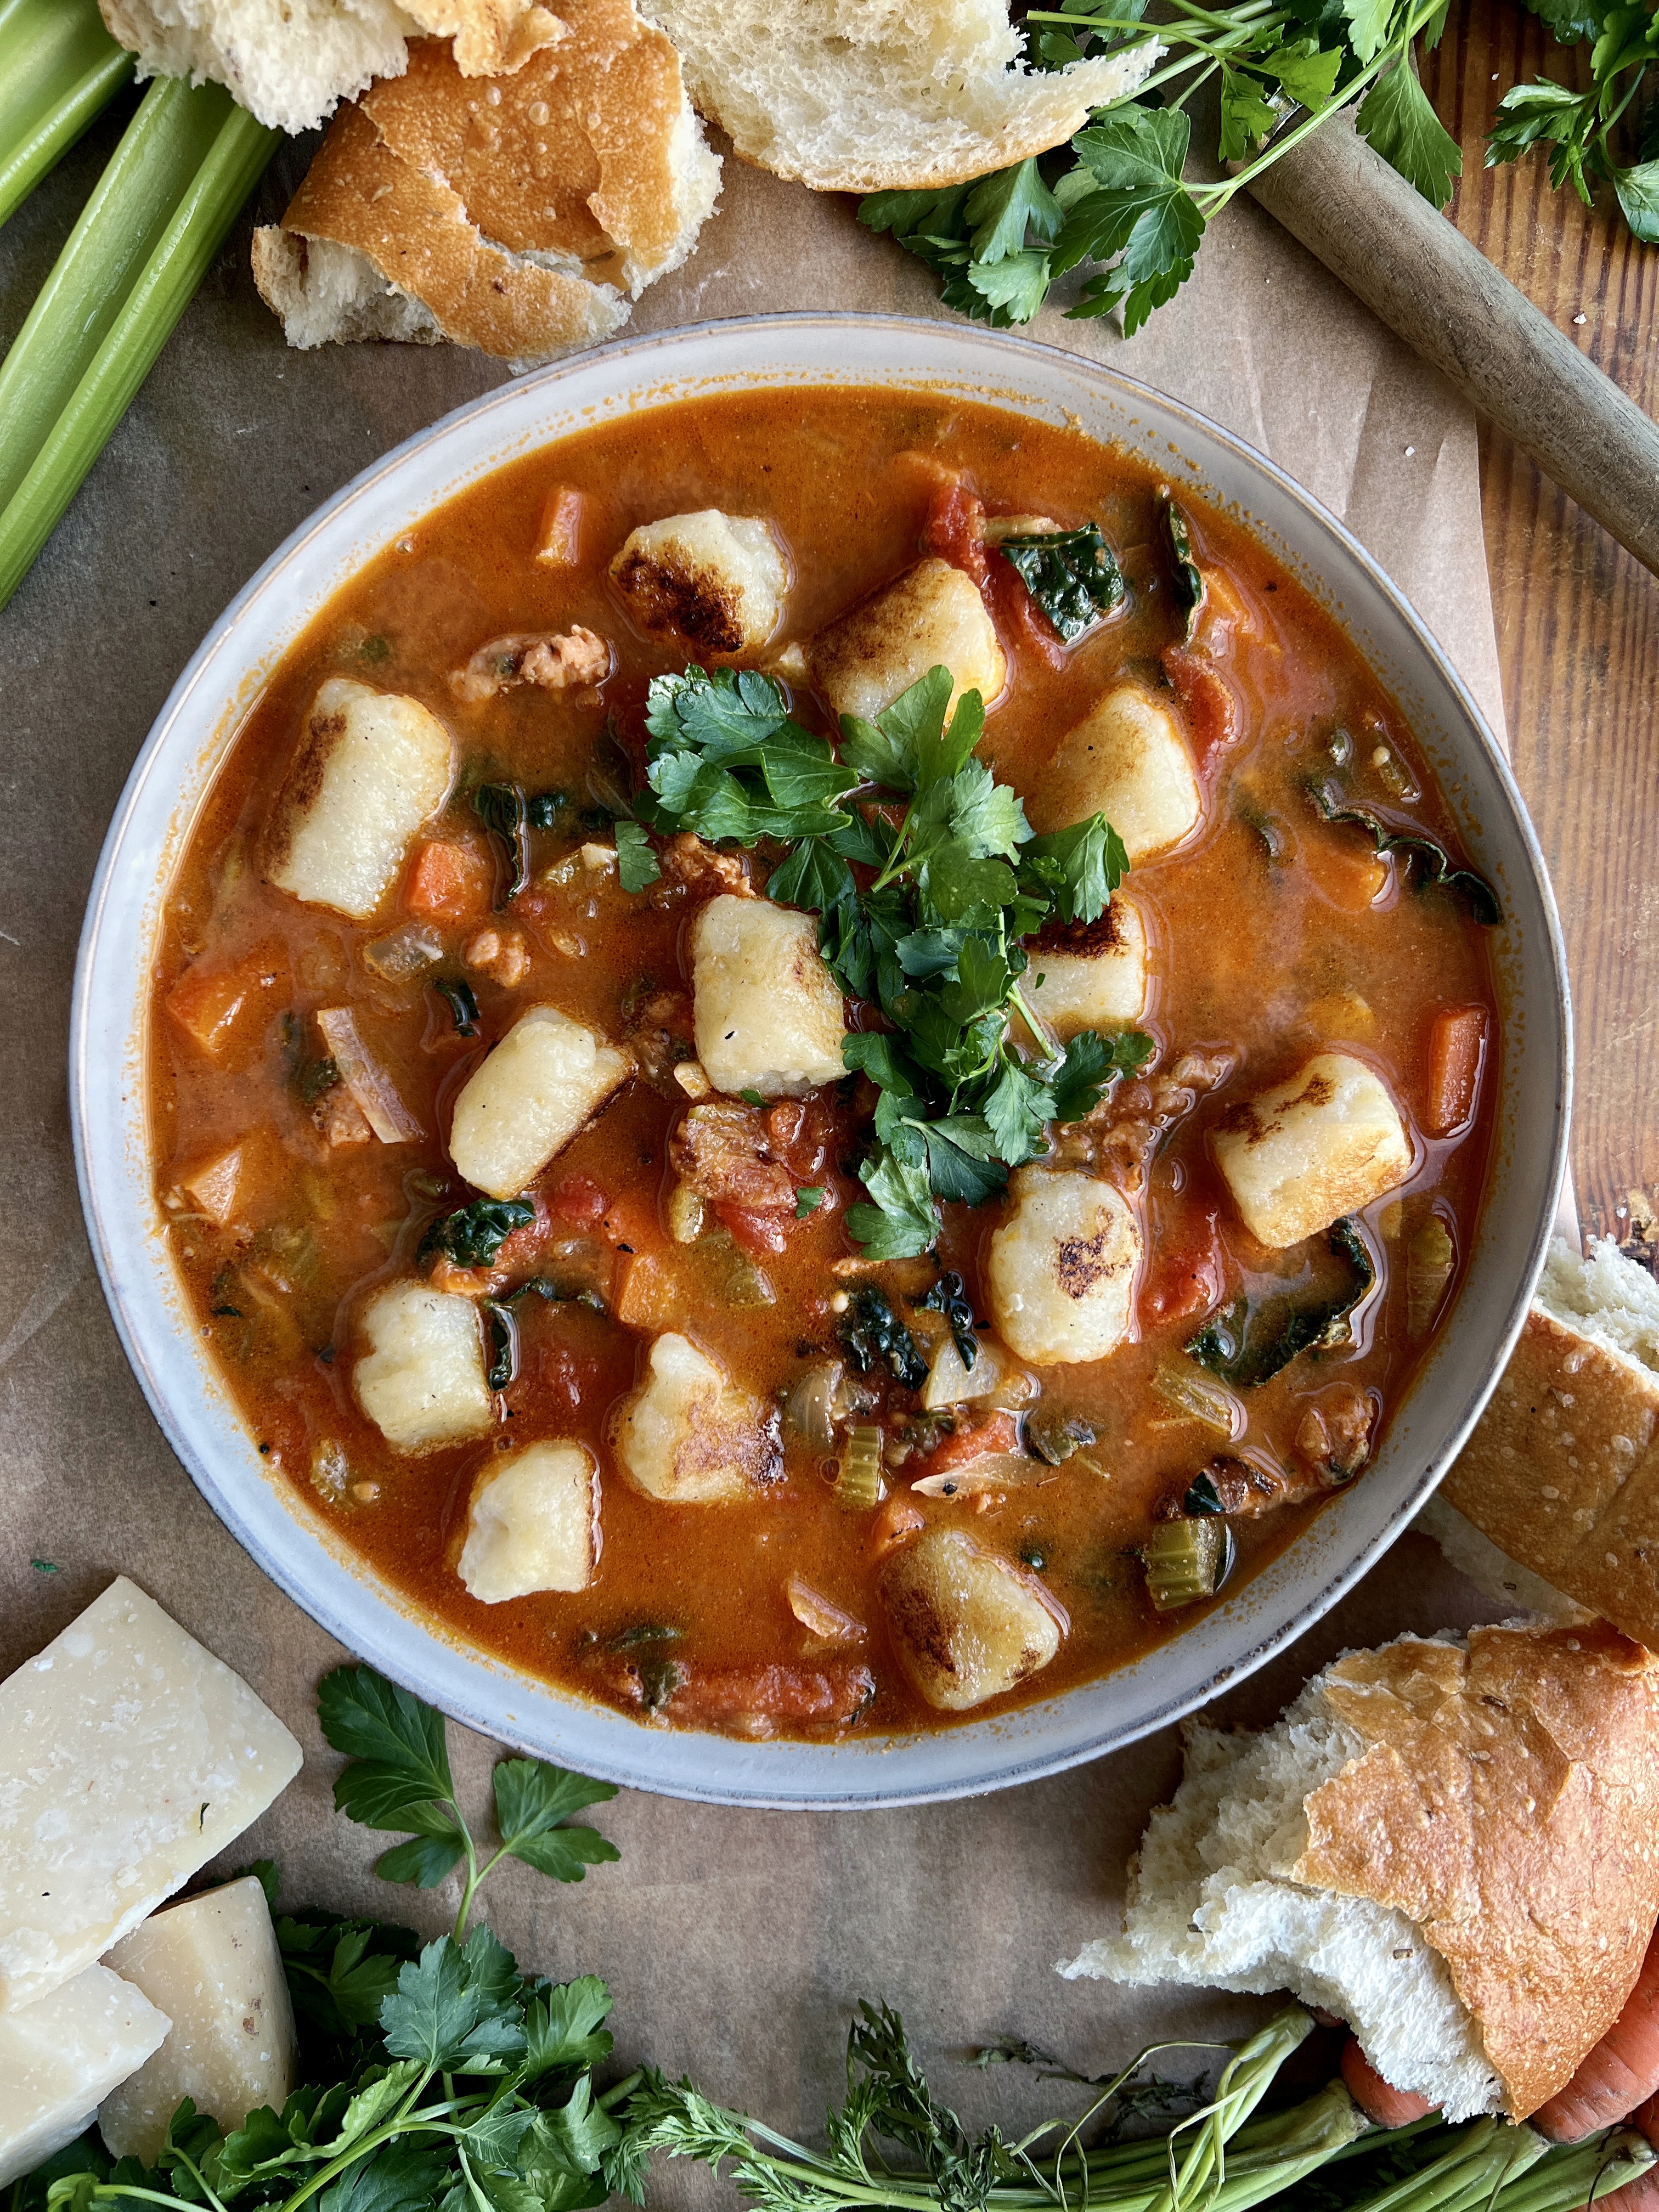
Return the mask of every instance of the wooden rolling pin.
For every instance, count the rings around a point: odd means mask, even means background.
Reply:
[[[1659,574],[1659,427],[1443,217],[1356,134],[1344,116],[1316,131],[1248,186],[1253,196],[1377,315],[1530,455],[1551,478],[1656,574]]]

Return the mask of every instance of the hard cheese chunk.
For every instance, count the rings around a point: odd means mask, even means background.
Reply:
[[[817,926],[813,916],[757,899],[725,894],[709,902],[696,917],[692,934],[695,1040],[701,1066],[717,1090],[736,1096],[749,1089],[764,1097],[798,1097],[846,1073],[842,1051],[845,1026],[842,991],[817,949]]]
[[[1148,969],[1146,933],[1143,917],[1133,903],[1119,892],[1097,922],[1071,928],[1054,945],[1039,944],[1030,948],[1030,966],[1020,984],[1021,994],[1063,1043],[1085,1030],[1107,1030],[1123,1028],[1140,1019],[1146,1000]]]
[[[1238,1103],[1224,1114],[1213,1139],[1215,1157],[1248,1230],[1263,1243],[1278,1249],[1293,1245],[1399,1186],[1412,1171],[1413,1149],[1389,1088],[1367,1064],[1348,1054],[1328,1052],[1308,1061],[1293,1077],[1255,1101]]]
[[[28,2173],[55,2152],[76,2140],[89,2125],[101,2099],[155,2054],[168,2033],[169,2019],[139,1991],[103,1966],[91,1965],[53,1991],[20,2010],[0,2016],[0,2187]]]
[[[1138,684],[1121,684],[1104,694],[1085,720],[1065,735],[1026,802],[1028,818],[1039,834],[1054,831],[1101,812],[1121,836],[1131,863],[1137,863],[1179,842],[1198,824],[1203,804],[1192,755],[1171,710]]]
[[[767,642],[780,619],[787,581],[786,562],[769,526],[759,519],[728,516],[715,508],[664,519],[634,529],[611,566],[611,576],[635,622],[648,636],[685,640],[713,661],[753,653]]]
[[[633,1064],[629,1055],[551,1006],[538,1006],[525,1012],[464,1085],[455,1103],[450,1139],[451,1154],[461,1175],[477,1188],[502,1200],[520,1194],[629,1075]]]
[[[1049,1662],[1058,1651],[1061,1631],[1033,1578],[979,1545],[962,1530],[933,1527],[897,1553],[884,1575],[882,1590],[888,1620],[901,1660],[924,1698],[939,1710],[962,1711],[1008,1691]]]
[[[988,707],[1000,695],[1006,680],[1006,659],[977,587],[965,573],[939,558],[926,559],[820,633],[807,654],[812,681],[837,714],[852,714],[870,720],[936,665],[946,666],[952,678],[951,707],[967,690],[977,690]]]
[[[1085,1362],[1104,1358],[1117,1348],[1129,1332],[1142,1240],[1133,1210],[1116,1188],[1083,1172],[1026,1168],[1011,1178],[1009,1214],[990,1240],[986,1270],[988,1294],[998,1329],[1018,1357],[1039,1364]]]
[[[49,1645],[0,1686],[0,2014],[29,2004],[91,1964],[257,1819],[300,1769],[301,1747],[242,1680],[194,1641],[139,1589],[120,1577]]]
[[[411,697],[380,693],[349,679],[331,677],[320,686],[273,814],[265,845],[269,880],[298,899],[363,920],[374,914],[400,872],[415,832],[445,801],[453,775],[453,748],[448,731],[429,710]]]
[[[106,2146],[116,2157],[132,2154],[153,2164],[178,2105],[187,2096],[228,2133],[262,2105],[280,2112],[297,2083],[295,2024],[283,1966],[263,1886],[251,1875],[153,1915],[114,1947],[106,1963],[173,2022],[164,2044],[100,2104],[97,2119]]]
[[[570,1442],[544,1442],[494,1460],[478,1477],[472,1492],[465,1541],[459,1562],[459,1576],[472,1597],[490,1605],[540,1591],[575,1592],[586,1588],[592,1576],[599,1499],[598,1472],[592,1455],[583,1445]]]
[[[616,1437],[617,1455],[634,1487],[662,1502],[704,1504],[739,1500],[779,1476],[781,1463],[774,1416],[732,1382],[721,1368],[680,1334],[670,1332],[653,1343],[646,1380],[627,1405]]]
[[[364,1309],[360,1327],[369,1350],[356,1361],[353,1384],[364,1411],[397,1449],[415,1453],[484,1433],[494,1425],[495,1409],[487,1379],[477,1310],[471,1299],[413,1282],[392,1283],[374,1294]]]

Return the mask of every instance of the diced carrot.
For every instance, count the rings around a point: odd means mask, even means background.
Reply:
[[[573,486],[556,483],[549,491],[543,508],[534,557],[538,562],[556,567],[574,567],[578,563],[582,495]]]
[[[1350,2036],[1342,2051],[1340,2064],[1343,2081],[1360,2109],[1376,2124],[1387,2129],[1404,2126],[1438,2109],[1419,2095],[1395,2088],[1370,2064],[1355,2038]]]
[[[1485,1054],[1487,1018],[1486,1010],[1478,1005],[1444,1008],[1435,1016],[1430,1032],[1425,1126],[1429,1135],[1447,1137],[1467,1127],[1474,1115]]]
[[[1629,2116],[1659,2092],[1659,1934],[1655,1934],[1632,1991],[1613,2025],[1583,2061],[1567,2087],[1532,2115],[1533,2124],[1551,2141],[1573,2142]]]
[[[222,968],[198,963],[187,969],[169,992],[166,1003],[169,1018],[202,1053],[222,1066],[252,1048],[255,1024],[264,1017],[276,994],[288,982],[287,958],[282,946],[275,941],[259,945],[237,963]]]
[[[490,912],[495,894],[495,872],[493,859],[475,843],[430,839],[418,846],[403,885],[403,904],[409,912],[437,922],[462,923],[481,919]]]
[[[637,1188],[623,1193],[609,1207],[598,1224],[598,1236],[620,1252],[664,1251],[669,1244],[659,1219],[654,1191]]]
[[[866,1544],[867,1553],[873,1560],[882,1558],[926,1526],[926,1516],[904,1491],[896,1491],[881,1505],[873,1518]]]
[[[576,1228],[590,1230],[596,1226],[606,1213],[610,1203],[605,1192],[592,1177],[577,1171],[563,1176],[554,1187],[548,1199],[548,1211],[558,1220]]]
[[[616,1318],[625,1326],[655,1331],[674,1327],[684,1307],[684,1293],[672,1261],[660,1253],[638,1251],[620,1255],[617,1263],[612,1306]]]

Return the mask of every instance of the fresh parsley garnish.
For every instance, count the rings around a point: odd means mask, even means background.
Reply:
[[[752,672],[659,677],[651,686],[649,767],[653,827],[752,844],[772,840],[788,846],[766,884],[769,897],[818,913],[820,951],[849,994],[876,1004],[893,1030],[848,1036],[843,1058],[877,1085],[876,1148],[859,1169],[867,1198],[848,1210],[848,1231],[872,1258],[908,1257],[931,1249],[942,1225],[939,1202],[982,1203],[1005,1187],[1007,1170],[1043,1152],[1048,1123],[1087,1114],[1116,1073],[1141,1064],[1153,1048],[1142,1036],[1106,1041],[1087,1031],[1059,1053],[1019,993],[1029,960],[1021,940],[1046,924],[1096,921],[1128,868],[1124,844],[1102,816],[1034,837],[1018,795],[974,755],[983,728],[983,702],[971,690],[951,711],[951,676],[936,665],[872,720],[843,716],[839,750],[789,721],[780,687]],[[1010,1015],[1024,1017],[1031,1044],[1014,1042]]]
[[[1030,595],[1063,642],[1071,642],[1123,604],[1127,592],[1121,568],[1097,526],[1091,524],[1082,529],[1001,538],[998,549],[1018,572]]]
[[[618,862],[618,878],[622,890],[633,894],[641,890],[659,878],[661,871],[646,830],[639,822],[620,817],[614,824],[614,835]]]
[[[440,1252],[459,1267],[482,1267],[494,1265],[507,1237],[535,1220],[535,1206],[522,1199],[500,1200],[480,1199],[433,1222],[423,1235],[419,1249],[420,1257]]]
[[[797,1219],[805,1218],[817,1211],[823,1203],[825,1194],[824,1187],[806,1186],[798,1188],[795,1194],[795,1212]]]

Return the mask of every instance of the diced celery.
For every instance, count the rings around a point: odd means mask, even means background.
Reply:
[[[1199,1518],[1183,1517],[1158,1523],[1140,1549],[1150,1597],[1160,1613],[1188,1605],[1214,1595],[1231,1567],[1234,1553],[1232,1539],[1224,1520],[1212,1517]]]
[[[850,1430],[846,1449],[839,1463],[836,1489],[836,1499],[849,1510],[866,1510],[880,1502],[883,1486],[884,1431],[876,1425],[857,1425]]]
[[[165,80],[152,84],[0,369],[0,606],[9,600],[141,385],[280,138],[238,106],[222,88]]]
[[[132,73],[132,58],[109,36],[94,0],[0,0],[0,224],[51,169]]]

